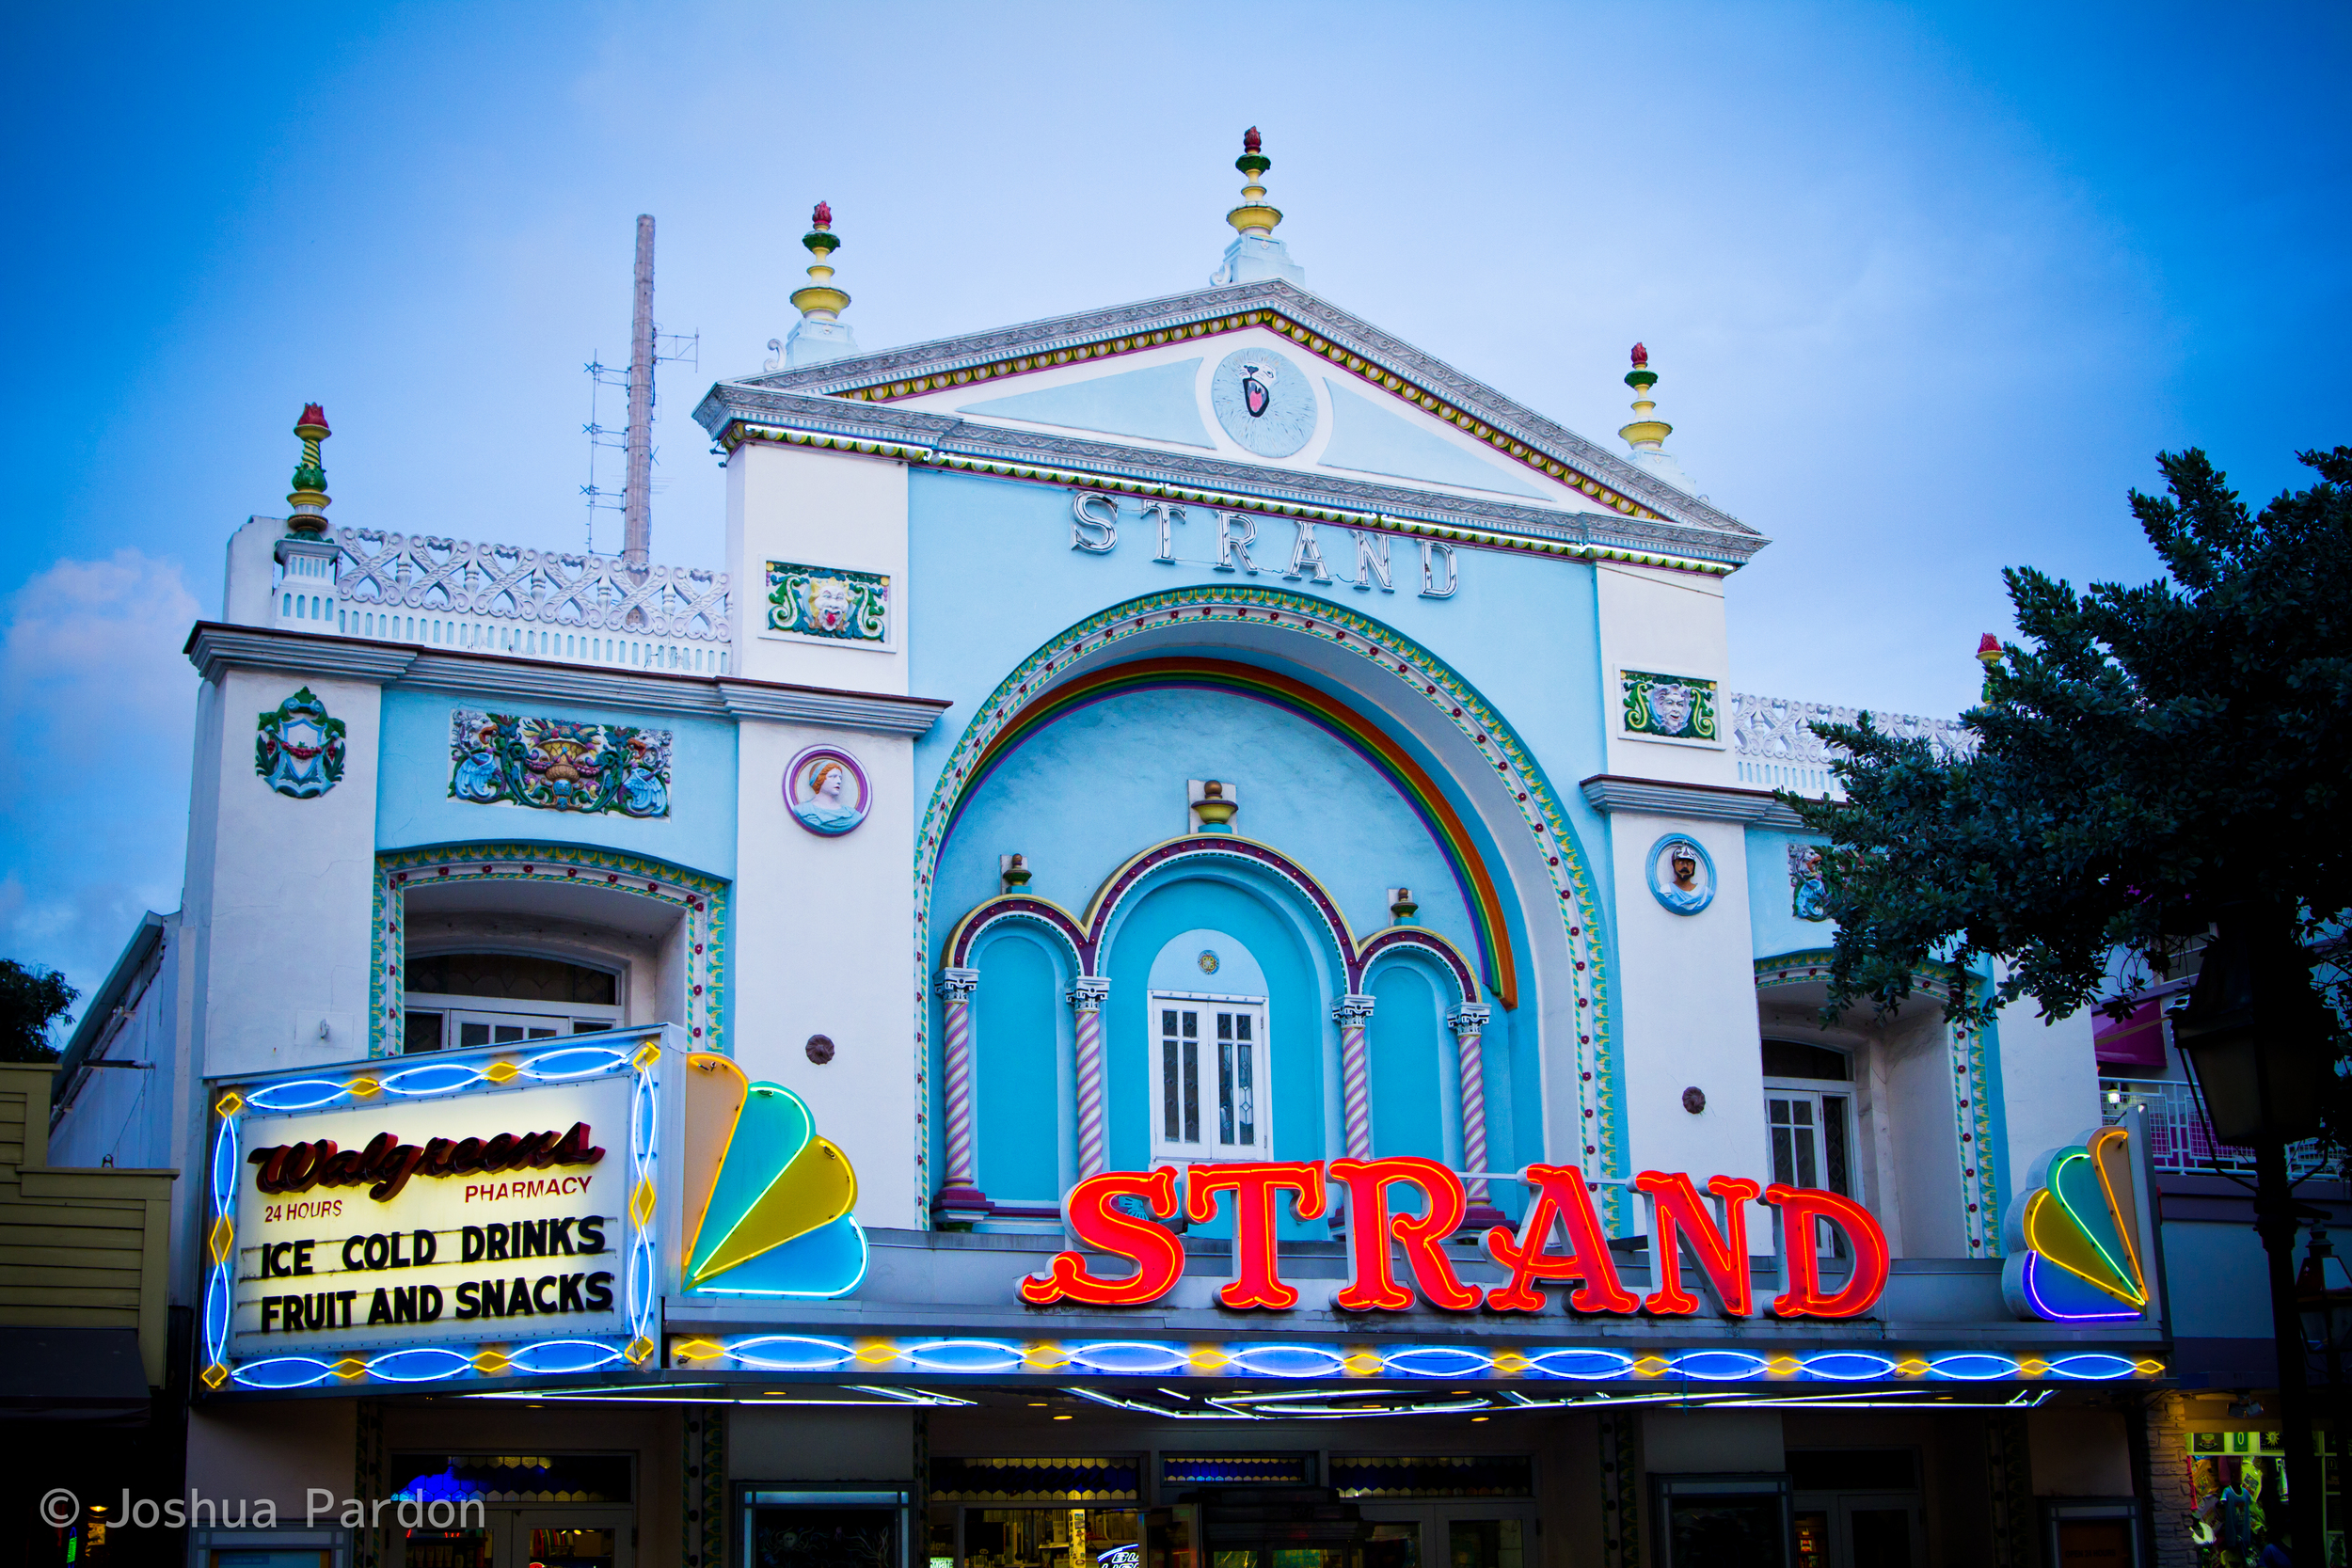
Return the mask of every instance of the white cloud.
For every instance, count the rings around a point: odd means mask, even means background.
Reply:
[[[9,869],[0,884],[0,956],[55,965],[86,990],[103,975],[145,908],[175,908],[183,865],[197,676],[181,650],[199,608],[176,563],[125,547],[102,560],[62,560],[27,580],[10,599],[0,642],[0,718],[19,757],[20,784],[0,802],[0,858]]]

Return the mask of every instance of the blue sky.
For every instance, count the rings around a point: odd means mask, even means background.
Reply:
[[[869,348],[1172,292],[1202,283],[1224,244],[1239,130],[1263,127],[1284,235],[1317,292],[1598,439],[1625,421],[1627,345],[1648,343],[1676,452],[1701,491],[1776,541],[1730,585],[1736,686],[1910,712],[1954,712],[1973,695],[1977,634],[2009,627],[1997,569],[2025,562],[2082,580],[2153,575],[2122,500],[2160,450],[2201,443],[2256,497],[2299,482],[2295,449],[2352,440],[2346,376],[2349,11],[2339,6],[1402,5],[529,5],[493,6],[22,8],[6,62],[7,280],[20,326],[0,420],[12,482],[0,511],[0,708],[24,768],[0,806],[0,951],[97,981],[144,909],[177,906],[195,676],[178,652],[191,619],[217,611],[225,539],[246,515],[282,512],[299,404],[323,401],[337,521],[468,538],[579,546],[589,356],[625,360],[633,215],[659,215],[661,325],[701,334],[700,369],[664,368],[655,558],[714,563],[723,526],[720,475],[687,414],[711,378],[753,370],[788,325],[810,203],[833,202],[859,340]]]

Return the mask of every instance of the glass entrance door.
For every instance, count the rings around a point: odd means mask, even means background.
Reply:
[[[392,1568],[635,1568],[635,1515],[633,1508],[576,1506],[530,1508],[494,1507],[469,1513],[483,1522],[475,1527],[440,1529],[427,1528],[399,1531],[393,1540]]]
[[[1488,1503],[1437,1502],[1422,1504],[1365,1504],[1361,1512],[1372,1532],[1363,1554],[1364,1568],[1534,1568],[1534,1510],[1528,1506]]]
[[[634,1568],[633,1512],[587,1509],[515,1510],[510,1522],[509,1551],[498,1568],[512,1564],[516,1568]]]
[[[1795,1507],[1796,1568],[1923,1568],[1927,1561],[1919,1505],[1916,1497],[1870,1494],[1843,1497],[1801,1493]]]

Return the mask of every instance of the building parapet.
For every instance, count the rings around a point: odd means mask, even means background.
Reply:
[[[1889,713],[1740,692],[1728,693],[1732,747],[1740,783],[1756,788],[1782,789],[1818,799],[1844,799],[1844,792],[1832,771],[1832,764],[1845,754],[1812,732],[1814,723],[1855,724],[1866,710],[1882,732],[1897,736],[1927,739],[1942,756],[1966,755],[1975,750],[1977,737],[1957,720]]]
[[[268,614],[253,624],[453,652],[533,658],[597,669],[715,675],[734,673],[729,575],[697,566],[629,566],[622,558],[354,528],[330,530],[319,561],[278,547],[268,558],[231,549],[231,577],[269,569]],[[228,602],[250,605],[261,599],[258,581],[247,591],[232,579]]]

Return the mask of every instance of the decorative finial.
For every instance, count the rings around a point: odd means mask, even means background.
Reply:
[[[1235,167],[1245,174],[1247,182],[1242,192],[1243,204],[1228,213],[1228,222],[1243,235],[1265,240],[1281,221],[1283,214],[1264,202],[1266,192],[1261,178],[1270,166],[1270,160],[1262,154],[1262,135],[1253,125],[1244,135],[1245,152],[1235,163]]]
[[[1625,377],[1625,382],[1636,391],[1636,399],[1631,405],[1636,419],[1619,430],[1620,436],[1627,440],[1636,454],[1661,451],[1663,439],[1672,432],[1672,425],[1653,418],[1656,405],[1648,394],[1659,378],[1648,367],[1648,354],[1645,345],[1637,342],[1630,351],[1632,368]]]
[[[1199,794],[1189,802],[1203,832],[1229,833],[1232,832],[1232,823],[1238,808],[1237,800],[1228,795],[1222,781],[1211,780],[1199,784]]]
[[[288,522],[290,535],[323,537],[327,528],[324,511],[330,503],[319,444],[332,434],[320,404],[313,403],[305,405],[293,432],[302,440],[302,456],[292,477],[293,492],[287,497],[293,511]]]
[[[810,281],[788,296],[802,315],[786,342],[785,360],[792,367],[843,357],[857,352],[853,333],[838,317],[850,302],[850,296],[832,282],[835,271],[829,259],[842,243],[832,231],[833,213],[829,203],[819,200],[813,209],[810,230],[802,241],[814,259],[806,270]]]
[[[1991,701],[1991,684],[2003,657],[2004,651],[1996,637],[1989,632],[1981,635],[1976,657],[1983,670],[1983,695],[1987,701]]]
[[[1418,903],[1414,898],[1409,888],[1400,887],[1391,890],[1390,910],[1394,925],[1411,925],[1418,909]]]
[[[830,283],[834,272],[829,258],[840,246],[840,240],[830,231],[833,216],[829,204],[819,200],[812,214],[812,230],[802,242],[815,259],[806,270],[811,282],[790,295],[791,302],[805,316],[831,322],[850,301],[849,294]]]

